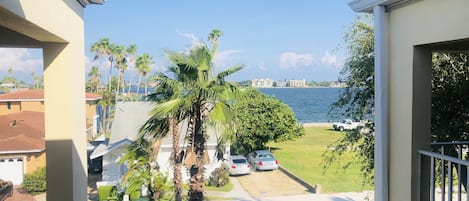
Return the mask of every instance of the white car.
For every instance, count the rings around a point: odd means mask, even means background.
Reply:
[[[230,156],[224,163],[224,168],[228,170],[230,175],[243,175],[250,174],[250,171],[251,167],[247,160],[244,156],[240,155],[236,155],[234,156]]]
[[[344,119],[339,122],[337,122],[333,123],[333,126],[334,130],[340,131],[349,130],[362,129],[360,128],[364,127],[364,124],[360,122],[351,120],[352,119]]]

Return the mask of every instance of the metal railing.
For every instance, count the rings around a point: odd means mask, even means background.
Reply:
[[[439,153],[427,151],[419,150],[419,188],[420,186],[419,200],[428,200],[433,201],[437,200],[444,201],[453,201],[454,198],[459,201],[469,201],[469,195],[466,189],[469,179],[469,160],[463,160],[469,147],[469,141],[465,141],[463,142],[442,142],[432,143],[431,145],[434,149],[439,151]],[[454,192],[454,183],[457,179],[457,190]],[[439,182],[437,185],[437,178],[439,178]],[[457,173],[453,173],[455,169]],[[425,177],[429,175],[429,179]],[[425,195],[425,193],[429,193],[429,195]],[[464,186],[464,193],[463,194],[463,188]]]

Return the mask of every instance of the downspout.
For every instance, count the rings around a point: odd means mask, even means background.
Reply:
[[[388,85],[386,55],[387,57],[386,48],[386,29],[385,6],[377,5],[373,7],[374,17],[374,37],[375,65],[375,126],[376,130],[375,153],[375,200],[384,201],[388,201],[389,197],[389,192],[388,155],[388,110],[387,103]]]

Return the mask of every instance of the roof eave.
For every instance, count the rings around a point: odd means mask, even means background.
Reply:
[[[100,5],[104,4],[106,0],[76,0],[84,7],[85,7],[90,4],[96,4]]]
[[[385,6],[387,11],[388,10],[389,10],[401,7],[417,1],[420,1],[418,0],[354,0],[348,3],[348,4],[351,9],[356,12],[360,12],[371,13],[373,12],[373,8],[378,5]]]

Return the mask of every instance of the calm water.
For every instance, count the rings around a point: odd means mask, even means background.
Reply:
[[[303,123],[326,122],[331,122],[338,119],[327,116],[330,105],[338,99],[339,94],[342,89],[338,88],[261,88],[260,91],[267,95],[272,96],[280,100],[291,107],[295,115],[299,122]],[[144,94],[144,89],[140,87],[139,92],[140,94]],[[131,92],[134,93],[137,91],[136,88],[131,88]],[[153,92],[153,88],[148,88],[149,93]]]
[[[338,88],[263,88],[259,90],[265,94],[272,96],[280,100],[291,107],[295,115],[299,122],[303,123],[320,122],[329,122],[337,120],[328,116],[328,111],[331,104],[337,100],[339,96],[342,89]]]

